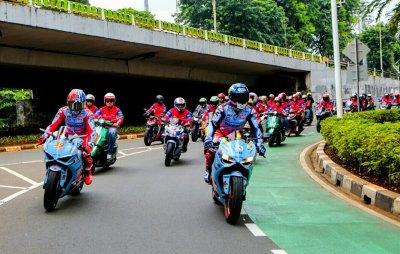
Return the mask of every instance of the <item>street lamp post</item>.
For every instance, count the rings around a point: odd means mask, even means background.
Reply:
[[[144,0],[144,7],[145,11],[149,12],[149,7],[148,0]]]
[[[382,25],[380,22],[379,27],[379,31],[380,47],[380,61],[381,73],[381,77],[383,77],[383,58],[382,54],[383,56],[382,51],[382,30],[381,25]]]
[[[336,100],[337,114],[337,118],[342,118],[343,116],[343,108],[342,95],[341,72],[340,60],[339,37],[338,31],[337,8],[337,4],[336,0],[331,0],[332,28],[333,42],[334,56],[335,76],[335,80]]]
[[[214,32],[217,32],[216,27],[216,0],[212,0],[213,10],[213,18],[214,28]]]

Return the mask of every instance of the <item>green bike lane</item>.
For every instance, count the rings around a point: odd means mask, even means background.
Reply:
[[[268,237],[289,254],[309,254],[320,253],[329,254],[334,253],[369,254],[400,253],[400,228],[378,218],[346,202],[323,188],[310,177],[303,169],[299,160],[300,153],[308,146],[321,140],[320,134],[316,132],[311,132],[297,137],[289,137],[280,147],[267,148],[267,159],[258,160],[254,168],[247,195],[247,199],[244,203],[244,208],[252,219],[263,231]]]

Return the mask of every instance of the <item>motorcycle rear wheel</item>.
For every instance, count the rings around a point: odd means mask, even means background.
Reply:
[[[226,220],[228,223],[233,225],[236,224],[240,216],[241,208],[242,210],[243,196],[243,180],[241,177],[233,176],[232,175],[231,180],[229,194],[225,202],[225,214]]]
[[[57,193],[59,184],[60,174],[59,172],[50,171],[48,175],[47,183],[46,183],[44,195],[44,207],[48,213],[55,209],[59,199]]]
[[[165,166],[167,166],[167,167],[171,165],[171,161],[173,156],[174,146],[174,144],[172,143],[168,143],[167,145],[165,159]]]
[[[272,147],[275,141],[275,137],[273,135],[269,137],[268,144],[269,147]]]

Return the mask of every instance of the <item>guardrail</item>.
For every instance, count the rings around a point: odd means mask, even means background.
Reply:
[[[219,33],[168,22],[137,16],[123,12],[115,11],[65,0],[0,0],[3,1],[18,3],[24,5],[44,8],[61,12],[71,13],[77,15],[114,22],[122,23],[148,29],[179,34],[206,40],[219,42],[227,44],[274,54],[321,63],[324,62],[328,67],[332,67],[334,62],[333,60],[321,55],[307,52],[303,52],[281,47],[241,38]],[[373,76],[377,76],[395,79],[399,79],[399,73],[392,73],[374,69],[369,69],[369,75]],[[346,69],[349,63],[343,61],[340,68]]]
[[[174,33],[206,40],[219,42],[227,44],[274,54],[300,59],[317,62],[322,62],[323,60],[322,56],[318,54],[297,51],[290,49],[254,41],[214,32],[163,21],[137,16],[123,12],[115,11],[65,0],[0,0],[1,1],[14,2],[23,5],[43,8],[56,11],[69,13],[82,16],[126,24],[148,29],[157,30],[167,32]]]

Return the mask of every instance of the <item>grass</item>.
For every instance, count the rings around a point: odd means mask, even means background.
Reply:
[[[0,137],[0,147],[8,146],[12,146],[29,144],[33,144],[37,143],[37,140],[43,135],[41,134],[31,134],[29,135],[12,135],[8,136]],[[123,127],[119,128],[119,135],[133,134],[137,133],[141,133],[145,131],[145,126],[125,126],[127,127]]]

